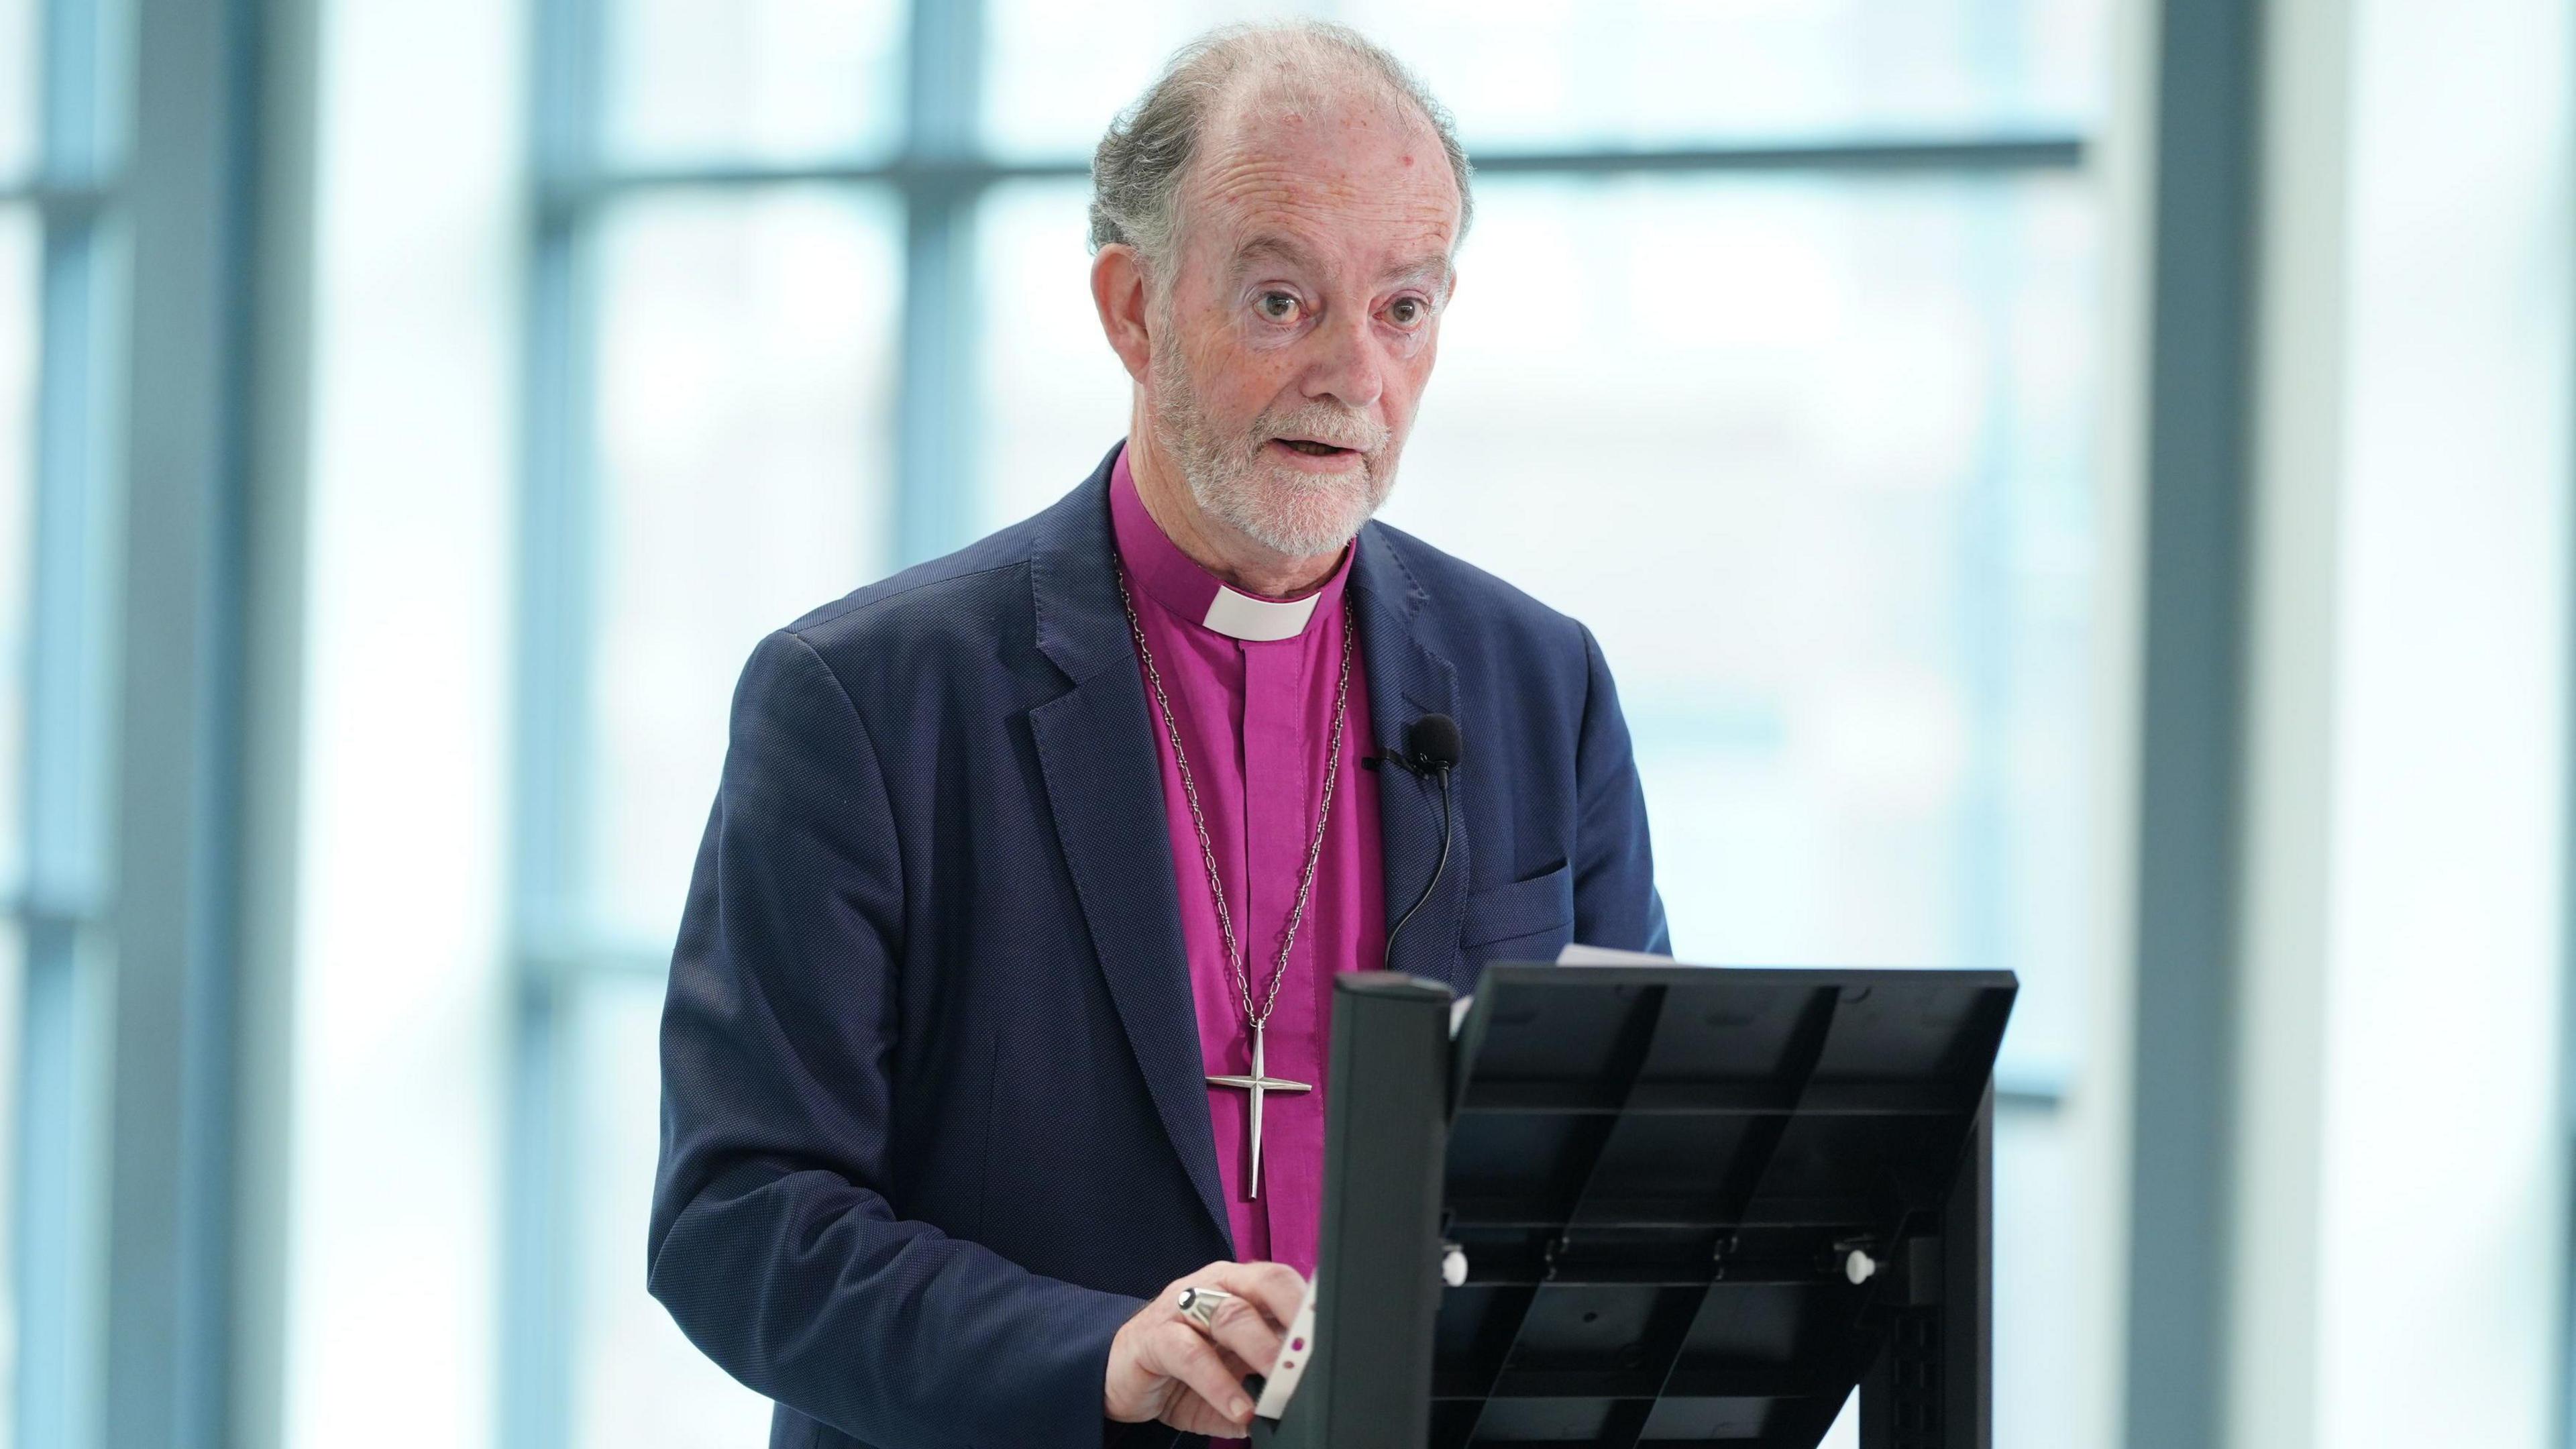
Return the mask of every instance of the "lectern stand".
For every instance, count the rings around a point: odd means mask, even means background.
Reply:
[[[2008,972],[1490,966],[1454,1035],[1446,987],[1378,972],[1337,981],[1315,1328],[1294,1396],[1279,1421],[1255,1420],[1256,1449],[1443,1449],[1528,1444],[1704,1449],[1812,1449],[1857,1386],[1863,1449],[1986,1449],[1990,1439],[1991,1072],[2017,984]],[[1443,1260],[1463,1256],[1463,1283],[1444,1284]]]

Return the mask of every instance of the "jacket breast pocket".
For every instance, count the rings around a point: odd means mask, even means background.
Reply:
[[[1569,863],[1560,866],[1533,878],[1472,892],[1466,897],[1460,942],[1462,951],[1474,962],[1504,957],[1551,961],[1570,937],[1574,918],[1573,880]]]

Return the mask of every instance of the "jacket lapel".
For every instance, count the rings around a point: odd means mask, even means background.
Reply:
[[[1031,560],[1038,647],[1074,684],[1067,693],[1032,710],[1029,716],[1057,833],[1107,986],[1159,1115],[1221,1241],[1231,1243],[1229,1217],[1224,1209],[1164,811],[1162,782],[1142,681],[1112,572],[1107,485],[1113,451],[1082,489],[1050,510]]]
[[[1413,722],[1430,713],[1446,714],[1458,722],[1468,746],[1450,784],[1453,797],[1463,795],[1456,777],[1476,769],[1474,722],[1460,717],[1455,668],[1421,638],[1422,609],[1431,599],[1403,563],[1398,535],[1380,524],[1364,528],[1352,580],[1378,749],[1402,751]],[[1407,771],[1388,768],[1379,779],[1385,910],[1390,930],[1430,883],[1439,861],[1443,806],[1437,783]],[[1395,940],[1389,964],[1394,971],[1444,982],[1463,995],[1476,985],[1463,977],[1459,945],[1469,873],[1470,845],[1462,799],[1453,799],[1454,820],[1449,858],[1428,898]]]

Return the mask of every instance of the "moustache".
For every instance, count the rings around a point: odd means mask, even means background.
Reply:
[[[1363,453],[1376,453],[1388,443],[1391,430],[1359,413],[1328,407],[1307,407],[1259,420],[1253,430],[1255,446],[1272,438],[1305,441]]]

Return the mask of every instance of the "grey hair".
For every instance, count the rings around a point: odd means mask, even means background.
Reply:
[[[1460,196],[1460,239],[1472,217],[1471,168],[1449,113],[1398,58],[1346,26],[1311,19],[1215,28],[1178,51],[1140,99],[1115,119],[1094,152],[1089,237],[1091,251],[1116,243],[1132,246],[1146,258],[1149,272],[1167,280],[1174,248],[1181,183],[1200,146],[1210,116],[1245,69],[1262,64],[1309,96],[1324,91],[1329,81],[1356,74],[1361,86],[1420,114],[1433,127],[1452,170]]]

